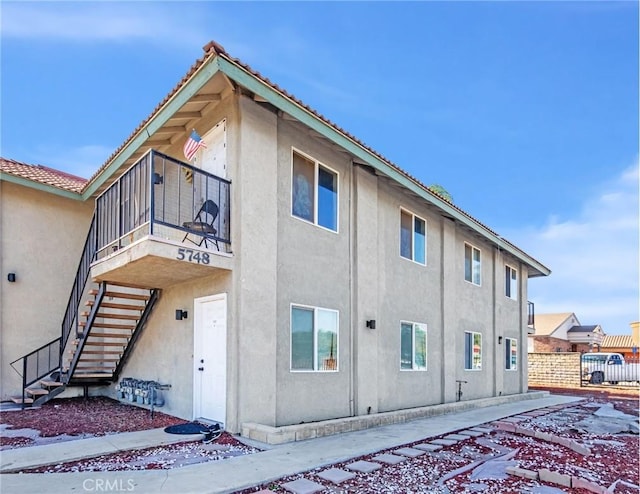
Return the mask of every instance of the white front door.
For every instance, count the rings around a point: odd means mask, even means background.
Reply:
[[[225,293],[211,296],[194,299],[194,418],[203,418],[220,422],[224,424],[226,417],[226,344],[227,336],[226,311],[227,302]]]

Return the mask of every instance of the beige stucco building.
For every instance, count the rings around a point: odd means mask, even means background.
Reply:
[[[93,392],[118,397],[117,385],[124,376],[168,384],[163,411],[187,419],[202,417],[223,422],[228,430],[238,433],[246,423],[280,426],[454,402],[460,381],[465,381],[463,400],[522,393],[527,391],[527,279],[550,274],[545,266],[272,83],[212,43],[179,84],[71,199],[6,170],[3,174],[2,398],[22,393],[7,363],[63,335],[52,347],[63,355],[61,363],[52,359],[50,369],[62,368],[60,379],[68,388],[85,386]],[[6,211],[20,207],[28,211],[41,204],[54,219],[49,223],[47,253],[33,279],[26,251],[7,232],[20,229],[39,248],[35,235]],[[35,326],[20,316],[20,297],[41,288],[43,313]],[[192,127],[207,146],[197,147],[190,162],[183,155]],[[17,281],[6,283],[9,270],[16,270]]]

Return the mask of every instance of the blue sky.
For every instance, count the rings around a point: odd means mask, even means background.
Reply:
[[[608,334],[626,333],[638,314],[638,2],[28,2],[2,1],[1,8],[1,156],[28,162],[43,164],[88,177],[156,106],[202,53],[201,47],[213,38],[228,51],[427,184],[443,184],[458,205],[551,268],[552,276],[531,281],[529,299],[535,302],[537,312],[575,312],[582,324],[601,324]]]

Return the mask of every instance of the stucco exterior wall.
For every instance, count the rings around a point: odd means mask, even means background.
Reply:
[[[0,336],[1,362],[0,399],[6,400],[21,393],[21,378],[8,364],[61,335],[62,320],[92,216],[93,205],[0,180],[0,245],[1,279]],[[7,280],[7,273],[16,273],[16,282],[10,284]]]
[[[378,269],[378,296],[379,308],[378,349],[380,370],[378,375],[379,411],[386,411],[440,403],[442,395],[441,369],[443,364],[441,313],[442,300],[440,283],[442,274],[441,251],[441,238],[438,227],[439,218],[412,197],[402,193],[384,180],[378,180],[378,257],[365,263],[372,266],[376,265]],[[400,370],[401,322],[421,323],[427,325],[427,370]],[[401,208],[406,210],[426,220],[426,239],[427,247],[426,266],[400,256],[400,228]]]
[[[152,380],[172,386],[170,390],[163,392],[165,403],[161,411],[187,420],[193,419],[194,357],[194,299],[216,294],[227,293],[228,299],[233,298],[230,272],[221,272],[219,274],[180,284],[162,290],[160,298],[157,302],[119,378],[129,377],[144,380]],[[235,320],[232,313],[228,310],[227,329],[227,342],[235,337]],[[188,311],[188,318],[179,321],[175,319],[175,309],[183,309]],[[115,382],[105,394],[116,399]],[[231,374],[232,359],[228,359],[227,375]],[[233,415],[234,411],[232,407],[227,413]],[[233,405],[233,400],[228,401]]]
[[[455,248],[456,256],[454,264],[456,303],[455,311],[457,319],[447,330],[453,330],[455,334],[456,361],[456,379],[466,381],[462,387],[464,399],[473,399],[495,395],[494,342],[496,338],[493,320],[495,301],[494,275],[495,267],[495,261],[492,250],[478,238],[472,236],[456,225],[456,241]],[[481,349],[482,362],[480,370],[464,370],[464,344],[465,332],[476,332],[482,334]],[[480,249],[481,263],[481,278],[479,286],[464,280],[464,266],[465,242]]]
[[[527,311],[526,284],[527,286],[526,270],[520,263],[496,250],[495,295],[496,304],[495,308],[496,320],[496,340],[490,343],[495,344],[496,359],[495,376],[497,394],[511,394],[526,392],[526,380],[521,377],[526,370],[527,338],[526,325]],[[505,264],[517,270],[517,300],[507,297],[505,291]],[[507,338],[515,340],[517,347],[517,358],[516,369],[507,370],[506,363]]]
[[[350,416],[349,386],[351,313],[350,294],[349,204],[347,199],[350,186],[350,160],[314,139],[292,122],[278,120],[277,211],[278,224],[277,229],[277,351],[276,358],[277,386],[276,425],[285,425],[307,421]],[[290,370],[291,340],[290,323],[291,303],[339,311],[338,342],[338,371],[311,372]],[[292,147],[309,156],[338,173],[338,232],[332,232],[291,215]]]
[[[234,214],[232,219],[233,249],[236,263],[233,275],[235,291],[235,309],[238,319],[237,351],[236,355],[238,422],[253,421],[269,425],[276,425],[276,328],[278,259],[277,254],[277,129],[276,114],[257,105],[245,97],[239,97],[237,101],[240,113],[239,130],[234,142],[237,151],[236,172],[233,176]]]
[[[258,132],[264,124],[277,127],[277,160],[272,162],[272,146],[267,146],[261,156],[260,182],[249,177],[241,182],[246,200],[241,202],[243,218],[258,206],[247,194],[254,186],[267,191],[277,180],[277,229],[263,229],[261,258],[276,282],[276,320],[271,323],[266,313],[262,315],[263,324],[276,333],[274,382],[268,374],[259,378],[269,392],[275,384],[275,426],[456,401],[457,380],[464,380],[464,400],[526,391],[526,271],[520,264],[454,222],[442,217],[439,212],[361,167],[294,122],[279,118],[242,101],[242,134]],[[291,372],[291,304],[334,309],[340,312],[339,349],[339,372]],[[291,169],[292,147],[339,173],[339,221],[337,234],[291,216]],[[400,321],[426,323],[428,330],[427,371],[400,371]],[[399,227],[401,207],[421,217],[427,222],[427,266],[402,258],[399,251]],[[483,367],[478,371],[464,371],[464,331],[481,332]],[[480,287],[464,281],[464,249],[465,241],[482,250],[482,282]],[[511,300],[505,296],[505,262],[518,269],[518,300]],[[518,344],[518,369],[506,371],[504,338],[513,338]],[[277,245],[277,264],[275,271],[268,258],[274,237]],[[263,390],[262,414],[272,409],[271,397]],[[364,322],[376,319],[376,330],[367,329]],[[251,385],[257,396],[260,386]],[[246,316],[240,308],[239,321]],[[265,205],[272,209],[273,203],[266,200]]]

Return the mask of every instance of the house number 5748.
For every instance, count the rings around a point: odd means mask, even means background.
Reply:
[[[195,252],[190,249],[178,248],[178,254],[176,259],[181,260],[185,260],[191,262],[196,262],[200,264],[210,264],[210,258],[208,253]]]

